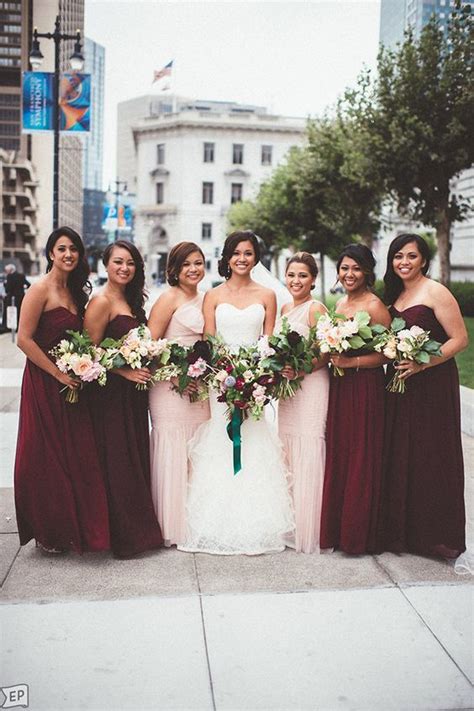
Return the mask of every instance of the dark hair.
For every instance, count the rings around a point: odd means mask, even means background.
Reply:
[[[145,289],[145,278],[143,258],[137,248],[131,243],[125,240],[119,240],[107,246],[102,256],[103,265],[107,266],[112,254],[114,248],[117,247],[125,249],[130,253],[135,265],[135,274],[133,279],[125,286],[125,297],[133,315],[137,318],[140,323],[146,323],[146,316],[144,308],[144,303],[147,297]]]
[[[205,257],[201,248],[196,243],[183,241],[175,245],[171,250],[168,256],[166,271],[167,280],[169,285],[174,286],[178,285],[179,281],[179,275],[183,264],[192,252],[199,252],[205,262]]]
[[[59,227],[52,232],[49,236],[45,248],[45,253],[47,260],[47,264],[46,273],[50,272],[53,266],[53,261],[50,256],[57,241],[62,237],[68,237],[79,251],[79,258],[77,267],[69,274],[68,278],[67,285],[80,316],[83,316],[88,299],[92,289],[92,286],[88,279],[90,272],[90,268],[85,255],[85,248],[82,240],[79,234],[71,228],[67,227]]]
[[[240,242],[247,241],[251,242],[255,255],[255,263],[260,262],[260,247],[258,239],[254,232],[250,230],[241,230],[239,231],[235,231],[228,235],[225,241],[220,260],[218,262],[218,274],[227,279],[231,278],[232,272],[229,265],[229,261],[233,254],[235,249]]]
[[[365,245],[357,243],[346,245],[340,254],[336,266],[337,273],[345,256],[356,261],[366,278],[366,283],[369,288],[372,287],[375,282],[375,273],[374,271],[376,263],[375,259],[370,249]]]
[[[385,303],[389,305],[393,304],[404,289],[403,283],[399,276],[395,274],[393,267],[393,259],[395,254],[406,245],[412,242],[416,244],[421,255],[425,263],[421,270],[425,276],[429,269],[431,258],[429,246],[425,240],[419,235],[412,233],[403,233],[394,238],[390,244],[387,256],[387,267],[386,272],[383,278],[385,283],[384,297]]]
[[[288,261],[286,265],[285,274],[287,273],[289,266],[293,263],[301,263],[305,265],[308,269],[310,273],[314,280],[316,280],[318,273],[318,267],[316,262],[314,258],[310,253],[303,251],[299,251],[294,254]],[[311,287],[314,288],[314,283]]]

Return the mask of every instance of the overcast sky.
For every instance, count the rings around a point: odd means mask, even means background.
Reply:
[[[115,177],[116,107],[118,102],[148,93],[160,93],[157,85],[152,86],[153,72],[174,59],[172,91],[193,98],[227,100],[264,105],[276,113],[293,116],[318,115],[335,102],[345,87],[353,85],[362,66],[374,67],[378,48],[380,0],[350,0],[273,2],[264,0],[245,2],[214,1],[172,2],[137,0],[132,2],[115,0],[85,0],[85,35],[103,45],[106,51],[104,184]]]

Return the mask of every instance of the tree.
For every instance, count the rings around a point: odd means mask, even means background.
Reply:
[[[451,180],[474,163],[474,85],[472,51],[474,32],[470,5],[458,2],[453,11],[446,36],[434,18],[424,27],[418,40],[409,31],[398,50],[381,49],[378,59],[378,73],[374,79],[367,70],[360,76],[357,88],[347,92],[341,107],[342,114],[352,122],[364,149],[367,164],[372,164],[372,174],[378,174],[388,194],[395,199],[401,212],[435,229],[440,261],[441,281],[447,285],[450,275],[450,230],[453,222],[464,219],[470,206],[450,192]]]

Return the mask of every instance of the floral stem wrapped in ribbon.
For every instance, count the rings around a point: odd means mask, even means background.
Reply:
[[[409,360],[421,364],[428,364],[432,356],[442,356],[440,349],[441,343],[429,338],[429,332],[416,325],[406,328],[406,321],[402,318],[398,317],[393,319],[389,329],[379,324],[372,326],[374,336],[373,347],[375,351],[380,352],[388,358],[395,361]],[[406,390],[405,380],[400,378],[400,374],[396,372],[387,386],[388,391],[403,394]]]
[[[139,326],[131,330],[120,339],[107,338],[100,345],[106,351],[105,360],[108,369],[120,368],[127,366],[134,369],[152,366],[166,365],[170,356],[170,347],[167,339],[154,340],[147,326],[140,324]],[[146,390],[158,380],[155,372],[147,383],[137,383],[136,388],[140,390]]]
[[[270,336],[262,336],[257,343],[257,348],[261,356],[261,366],[268,369],[274,373],[275,381],[272,391],[272,396],[276,399],[285,399],[293,396],[301,386],[303,379],[301,373],[308,374],[312,372],[313,366],[313,359],[318,358],[320,354],[318,344],[316,340],[316,327],[311,328],[309,334],[306,338],[297,331],[290,328],[288,320],[285,316],[282,320],[281,330],[277,333]],[[285,366],[291,367],[297,375],[291,380],[280,375]]]
[[[50,350],[56,365],[60,371],[69,375],[80,382],[80,388],[76,389],[65,386],[60,392],[66,391],[66,402],[74,404],[79,400],[79,391],[85,382],[97,381],[99,385],[104,386],[106,382],[107,374],[105,351],[100,347],[95,346],[86,332],[68,330],[69,339],[62,339],[56,347]]]
[[[320,352],[324,354],[327,353],[333,355],[345,353],[351,350],[357,350],[371,344],[372,338],[372,329],[369,325],[370,321],[370,316],[368,312],[364,311],[356,312],[352,318],[348,318],[331,310],[330,312],[319,317],[316,326],[316,338],[319,344]],[[333,374],[339,376],[344,376],[344,370],[332,364]]]

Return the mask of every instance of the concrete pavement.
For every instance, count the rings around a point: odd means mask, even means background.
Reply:
[[[174,549],[146,554],[133,560],[117,561],[108,554],[52,557],[41,555],[32,544],[20,549],[17,538],[12,491],[12,470],[23,357],[6,335],[0,336],[0,427],[2,443],[0,476],[0,567],[3,640],[1,686],[29,685],[29,709],[65,710],[176,709],[279,709],[283,710],[384,709],[474,709],[472,644],[473,598],[472,577],[457,575],[449,563],[410,555],[346,556],[341,553],[307,556],[288,550],[281,554],[253,557],[220,557],[179,553]],[[470,540],[474,539],[473,509],[474,439],[464,435]]]

